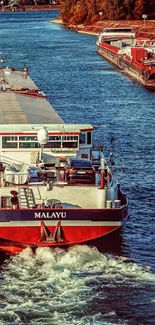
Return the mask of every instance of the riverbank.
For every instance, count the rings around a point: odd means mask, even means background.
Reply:
[[[10,12],[25,11],[51,11],[60,10],[60,5],[27,5],[23,6],[25,5],[21,5],[19,6],[4,6],[0,7],[0,11],[3,12],[8,12],[12,11]]]
[[[95,23],[92,25],[65,25],[65,28],[71,29],[81,33],[89,34],[98,36],[102,32],[104,28],[108,28],[108,27],[112,28],[116,28],[127,27],[132,28],[135,33],[137,38],[145,38],[153,40],[154,39],[155,41],[155,20],[146,20],[145,23],[141,20],[134,21],[128,20],[126,20],[121,21],[99,21]],[[61,18],[58,18],[53,21],[54,23],[63,24]]]

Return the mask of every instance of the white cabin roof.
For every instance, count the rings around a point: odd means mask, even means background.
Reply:
[[[6,134],[11,133],[9,134],[24,133],[37,133],[40,128],[45,127],[47,128],[48,132],[55,133],[80,133],[86,131],[91,131],[95,128],[90,124],[16,124],[12,125],[11,129],[10,130],[10,125],[6,124],[1,124],[0,127],[0,133]]]

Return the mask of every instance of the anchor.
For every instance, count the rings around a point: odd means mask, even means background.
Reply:
[[[40,241],[48,241],[59,242],[64,240],[65,239],[64,237],[64,233],[61,225],[61,221],[59,220],[56,225],[55,229],[53,233],[51,232],[50,231],[45,224],[44,221],[41,221],[41,232]]]

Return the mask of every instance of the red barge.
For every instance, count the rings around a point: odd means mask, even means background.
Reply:
[[[95,127],[88,124],[66,124],[50,105],[44,96],[40,96],[40,92],[29,77],[28,70],[18,70],[6,68],[0,69],[2,87],[0,93],[0,99],[3,103],[3,116],[0,122],[0,148],[1,152],[0,175],[0,249],[10,254],[16,254],[29,247],[34,251],[39,247],[67,247],[78,244],[95,244],[97,239],[102,238],[119,229],[126,221],[129,215],[127,196],[122,193],[117,179],[104,155],[103,146],[93,147],[92,134]]]
[[[97,44],[97,50],[99,54],[114,64],[121,69],[121,71],[127,74],[136,80],[144,86],[149,89],[155,91],[155,41],[151,40],[139,40],[135,38],[135,35],[130,28],[106,28],[100,35]]]

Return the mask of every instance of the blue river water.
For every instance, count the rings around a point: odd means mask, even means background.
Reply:
[[[95,125],[104,125],[104,128],[100,128],[95,131],[94,138],[94,144],[104,144],[107,157],[112,151],[115,158],[115,171],[119,179],[122,188],[128,197],[130,206],[130,218],[124,227],[121,233],[104,243],[98,249],[86,246],[77,246],[67,251],[57,250],[39,249],[34,257],[28,249],[20,255],[6,259],[1,255],[0,284],[0,324],[5,325],[23,324],[40,325],[112,325],[116,324],[127,325],[155,325],[155,180],[155,93],[150,92],[128,77],[106,61],[96,53],[96,37],[65,30],[62,26],[49,22],[57,16],[58,12],[22,12],[0,13],[0,55],[7,55],[7,65],[20,68],[29,67],[30,75],[39,88],[45,92],[51,104],[67,123],[91,123]],[[111,137],[115,137],[115,145],[111,145]]]

